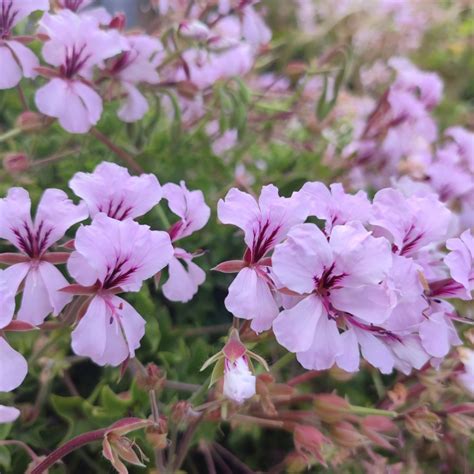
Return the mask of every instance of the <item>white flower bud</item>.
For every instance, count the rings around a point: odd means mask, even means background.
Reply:
[[[251,373],[245,356],[242,356],[233,363],[226,359],[225,364],[224,384],[223,391],[225,396],[229,399],[234,401],[239,404],[254,396],[256,392],[256,377]]]

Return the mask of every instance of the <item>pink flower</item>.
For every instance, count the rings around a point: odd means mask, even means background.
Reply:
[[[34,11],[38,10],[47,11],[49,8],[49,0],[0,0],[0,62],[2,70],[0,77],[0,89],[8,89],[16,86],[20,81],[22,77],[33,78],[37,75],[35,69],[39,66],[39,62],[33,52],[24,46],[21,42],[17,41],[11,37],[14,26],[28,16]]]
[[[6,198],[0,199],[0,237],[7,240],[21,251],[16,260],[20,262],[12,265],[3,272],[7,278],[8,293],[14,295],[24,280],[23,296],[20,309],[18,313],[18,319],[37,325],[42,323],[48,314],[53,313],[56,317],[72,299],[70,295],[59,292],[68,282],[49,260],[48,249],[62,237],[70,226],[87,218],[88,214],[85,204],[74,205],[62,190],[50,189],[45,191],[37,209],[35,220],[31,218],[31,202],[27,191],[22,188],[11,188]],[[12,305],[1,305],[0,310],[0,320],[7,320],[12,314]]]
[[[272,33],[260,15],[253,7],[252,5],[247,5],[242,10],[242,32],[245,39],[254,47],[258,47],[266,44],[270,42],[272,35]]]
[[[474,350],[469,349],[465,347],[458,349],[460,357],[463,364],[463,370],[457,377],[458,380],[465,389],[474,397]]]
[[[159,81],[159,76],[156,69],[163,59],[163,53],[164,49],[161,43],[158,39],[145,35],[133,35],[129,36],[122,36],[124,51],[116,58],[110,61],[108,68],[108,73],[114,78],[118,80],[126,95],[126,100],[118,111],[119,118],[126,122],[131,122],[139,120],[145,115],[149,108],[148,103],[146,99],[136,86],[138,83],[157,84]]]
[[[181,218],[168,231],[173,242],[188,236],[204,227],[208,222],[210,215],[210,209],[205,202],[203,193],[197,190],[189,191],[183,181],[178,185],[169,182],[163,186],[164,197],[168,202],[169,209]],[[164,296],[172,301],[188,302],[197,292],[199,287],[205,280],[205,272],[193,262],[195,255],[175,246],[173,256],[168,266],[169,278],[162,288]]]
[[[0,406],[0,424],[5,423],[10,423],[14,421],[18,418],[20,414],[19,410],[13,407],[9,407],[1,405]]]
[[[307,207],[298,195],[294,195],[290,198],[279,197],[277,188],[272,185],[263,187],[258,202],[250,195],[234,188],[229,191],[224,200],[218,201],[218,217],[222,223],[235,225],[244,231],[244,239],[247,246],[242,264],[242,268],[235,279],[231,284],[225,302],[226,308],[237,317],[252,320],[251,326],[254,331],[259,332],[269,329],[274,319],[278,314],[278,307],[272,292],[274,285],[270,272],[270,262],[266,258],[276,245],[284,239],[292,226],[304,222],[308,213]]]
[[[248,399],[252,397],[256,394],[256,378],[249,369],[249,364],[245,355],[237,359],[233,362],[226,358],[224,362],[224,381],[223,392],[225,397],[236,402],[236,403],[241,404]]]
[[[436,195],[419,196],[415,195],[406,197],[399,191],[392,189],[383,189],[376,194],[373,201],[373,216],[370,222],[374,229],[374,234],[378,236],[386,236],[392,244],[393,251],[398,254],[406,256],[413,256],[417,251],[430,244],[438,243],[446,238],[452,217],[451,213],[444,204],[439,201]]]
[[[81,17],[68,10],[64,10],[55,15],[45,14],[40,22],[40,32],[47,34],[50,39],[44,44],[42,52],[45,60],[50,64],[59,68],[59,77],[54,78],[36,92],[35,100],[38,108],[44,114],[58,118],[59,122],[64,129],[72,133],[85,133],[98,122],[102,113],[102,99],[88,81],[92,76],[93,67],[99,65],[106,59],[116,55],[123,49],[119,34],[115,31],[102,31],[94,17],[85,16]]]
[[[110,217],[118,220],[133,219],[141,216],[151,210],[160,200],[162,196],[162,189],[156,177],[152,174],[144,174],[140,176],[131,176],[126,168],[110,162],[103,162],[95,168],[94,173],[76,173],[71,180],[69,185],[76,195],[82,198],[86,204],[92,217],[101,212],[106,214]]]
[[[472,299],[472,292],[474,289],[474,239],[469,229],[461,234],[460,238],[450,239],[447,241],[446,245],[450,252],[445,258],[444,260],[450,270],[451,276],[456,282],[460,283],[465,291],[458,296],[464,299]]]
[[[371,204],[364,191],[359,191],[354,195],[345,193],[343,186],[339,183],[331,184],[329,190],[322,182],[306,182],[300,191],[302,192],[310,202],[310,214],[326,221],[325,228],[326,232],[330,233],[334,225],[346,224],[351,221],[356,220],[362,223],[367,223],[371,215]]]
[[[380,329],[377,325],[382,324],[390,315],[393,305],[391,294],[384,284],[392,265],[392,256],[389,243],[386,239],[373,237],[358,222],[351,225],[338,225],[334,227],[329,239],[313,224],[303,224],[293,227],[288,234],[287,240],[277,246],[272,258],[274,272],[280,283],[293,292],[305,297],[294,306],[280,313],[273,323],[273,330],[279,343],[296,354],[304,368],[320,370],[329,368],[335,363],[346,370],[357,370],[359,357],[357,343],[352,342],[358,340],[365,358],[372,359],[371,355],[379,345],[375,335]],[[348,354],[345,348],[350,346],[356,348]],[[345,326],[349,329],[341,334],[339,329]],[[380,359],[385,355],[380,353]]]
[[[165,232],[151,231],[148,226],[140,225],[132,220],[117,221],[101,213],[96,215],[91,225],[80,227],[76,234],[75,249],[68,261],[68,271],[80,285],[90,288],[90,292],[94,295],[83,318],[78,323],[72,334],[72,348],[76,354],[89,357],[99,365],[111,364],[115,367],[128,358],[133,358],[144,334],[145,320],[136,312],[132,306],[115,294],[126,291],[139,291],[144,280],[150,278],[170,262],[173,252],[169,237]]]
[[[58,6],[63,9],[67,9],[75,13],[82,15],[86,15],[95,18],[99,23],[104,25],[109,24],[112,19],[112,17],[107,11],[104,7],[88,8],[95,0],[58,0]]]

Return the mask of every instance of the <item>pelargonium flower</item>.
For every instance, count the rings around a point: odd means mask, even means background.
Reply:
[[[23,76],[30,78],[34,78],[37,74],[35,70],[39,65],[39,61],[33,52],[21,43],[12,37],[13,27],[28,16],[34,11],[41,10],[46,12],[49,8],[49,0],[0,0],[0,62],[2,69],[0,76],[0,89],[8,89],[17,86]]]
[[[274,319],[278,314],[278,306],[272,293],[274,286],[270,271],[271,263],[267,257],[277,244],[283,240],[292,226],[304,222],[308,213],[307,205],[297,193],[290,198],[279,197],[278,189],[274,185],[263,186],[258,202],[250,195],[234,188],[229,191],[224,200],[218,201],[218,218],[222,223],[235,225],[244,231],[244,239],[247,246],[243,259],[238,268],[238,275],[230,285],[228,295],[225,300],[226,308],[237,317],[252,320],[251,326],[254,331],[259,332],[269,329]]]
[[[78,14],[83,15],[87,15],[95,18],[101,24],[105,25],[111,22],[112,17],[107,11],[104,7],[87,8],[95,1],[93,0],[57,0],[58,8],[66,9]]]
[[[210,215],[210,209],[205,202],[203,194],[200,190],[189,191],[183,181],[178,185],[169,182],[163,186],[163,194],[171,211],[182,219],[172,225],[168,232],[173,243],[203,228],[208,222]],[[169,264],[169,278],[162,287],[164,296],[172,301],[188,302],[196,294],[200,285],[205,281],[205,272],[191,260],[196,256],[178,247],[174,247],[174,255]]]
[[[80,172],[75,174],[69,183],[69,187],[73,190],[75,194],[83,199],[87,206],[92,217],[99,213],[104,213],[108,216],[117,220],[134,219],[141,216],[151,210],[160,200],[162,196],[162,190],[157,178],[152,174],[143,174],[139,176],[131,176],[126,168],[110,162],[103,162],[95,168],[93,173]]]
[[[59,122],[64,129],[72,133],[85,133],[100,120],[102,112],[102,99],[88,80],[91,79],[93,67],[99,65],[106,59],[116,55],[122,51],[122,45],[118,32],[112,30],[107,32],[100,29],[98,23],[93,17],[85,16],[79,16],[69,10],[63,10],[57,14],[45,14],[39,24],[41,33],[48,35],[49,39],[43,46],[42,54],[46,61],[59,69],[58,76],[36,91],[35,99],[38,109],[46,115],[58,118]]]
[[[377,351],[377,341],[374,335],[380,330],[379,326],[389,317],[394,303],[389,289],[383,283],[392,267],[392,256],[389,242],[383,238],[375,238],[358,223],[348,225],[338,225],[334,227],[328,240],[322,231],[314,224],[301,224],[292,228],[284,242],[276,246],[272,259],[274,274],[285,288],[304,297],[295,305],[281,312],[273,323],[273,330],[279,343],[296,354],[304,368],[320,370],[329,368],[335,363],[346,370],[352,371],[357,370],[359,359],[357,343],[353,352],[345,352],[345,346],[353,346],[353,340],[359,340],[365,359],[369,351]],[[349,329],[341,334],[340,329],[345,328]]]
[[[150,36],[144,35],[131,35],[129,36],[122,36],[124,44],[124,50],[118,57],[111,60],[108,66],[107,71],[110,76],[118,81],[121,87],[126,94],[126,98],[123,104],[119,109],[117,113],[120,119],[126,122],[131,122],[139,120],[145,115],[149,108],[148,103],[146,99],[136,86],[138,83],[154,84],[158,83],[160,79],[157,71],[157,67],[163,59],[163,54],[164,48],[159,40]]]
[[[56,317],[72,299],[70,295],[58,291],[69,283],[54,265],[54,254],[48,253],[48,249],[55,243],[62,238],[69,227],[87,218],[88,214],[85,204],[75,205],[62,190],[50,189],[45,191],[38,206],[34,222],[31,217],[31,202],[27,191],[22,188],[11,188],[6,198],[0,199],[0,238],[6,239],[20,251],[20,255],[11,254],[12,265],[5,270],[9,294],[15,295],[24,280],[22,303],[17,316],[19,320],[27,321],[35,325],[41,324],[50,312]],[[12,314],[12,306],[3,304],[0,308],[0,320],[8,319]]]
[[[310,214],[319,218],[325,220],[325,228],[326,232],[330,233],[333,226],[347,223],[354,220],[364,223],[368,222],[371,215],[371,204],[365,192],[361,190],[354,195],[345,193],[343,186],[339,183],[331,184],[329,189],[322,182],[306,182],[300,190],[310,202]]]
[[[110,364],[116,366],[129,358],[133,358],[145,331],[145,321],[132,306],[115,294],[127,291],[139,291],[144,280],[150,278],[168,264],[174,252],[168,234],[160,231],[151,231],[148,226],[140,225],[132,220],[117,221],[101,213],[96,215],[91,225],[80,227],[76,234],[75,249],[68,261],[68,271],[92,298],[86,312],[72,333],[72,348],[77,355],[90,357],[93,361],[100,365]]]
[[[448,267],[449,267],[452,278],[457,282],[462,285],[464,291],[456,296],[466,299],[472,299],[472,292],[474,289],[474,238],[469,230],[467,230],[461,234],[460,238],[449,239],[446,244],[446,245],[450,252],[445,258],[444,260]]]
[[[389,189],[383,189],[376,194],[373,201],[373,216],[370,222],[374,229],[374,235],[387,237],[391,243],[394,253],[405,256],[414,256],[418,250],[431,244],[436,244],[446,238],[452,217],[451,213],[435,194],[422,196],[413,195],[406,198],[399,190]]]

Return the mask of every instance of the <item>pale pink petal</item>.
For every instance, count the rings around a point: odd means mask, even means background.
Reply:
[[[271,291],[267,283],[254,269],[248,268],[244,268],[238,274],[230,286],[228,295],[225,300],[226,308],[235,316],[240,318],[253,320],[251,327],[257,332],[259,332],[270,329],[272,323],[278,314],[278,308]]]
[[[117,220],[133,219],[146,213],[154,207],[160,200],[162,196],[162,189],[155,175],[151,174],[143,174],[139,176],[131,176],[126,168],[110,162],[103,162],[95,168],[94,173],[87,173],[79,172],[74,175],[69,184],[74,193],[85,201],[93,218],[100,211]]]
[[[315,295],[309,295],[290,309],[282,311],[273,322],[273,331],[278,342],[287,349],[292,352],[302,352],[308,350],[312,345],[316,328],[320,317],[327,317],[327,313],[324,309],[319,297]]]
[[[343,340],[340,334],[335,321],[324,315],[319,318],[318,323],[311,346],[307,351],[297,353],[297,359],[303,367],[309,370],[325,370],[330,368],[334,365],[336,358],[342,354],[344,349],[343,345]]]
[[[311,293],[315,288],[314,277],[320,277],[324,270],[330,267],[333,261],[332,253],[326,238],[316,225],[312,224],[300,224],[292,228],[288,234],[286,241],[276,246],[272,259],[272,267],[278,279],[282,284],[290,289],[299,293]]]
[[[167,299],[174,301],[185,302],[190,301],[197,292],[199,287],[205,280],[205,272],[190,260],[183,260],[187,265],[187,271],[183,264],[175,257],[173,257],[170,262],[168,267],[169,271],[169,277],[167,281],[162,287],[163,293]]]
[[[5,271],[0,270],[0,329],[8,325],[11,321],[13,317],[15,309],[15,297],[20,285],[28,273],[30,266],[26,262],[8,267]]]
[[[102,297],[95,297],[91,302],[84,317],[81,319],[71,335],[72,341],[72,349],[76,355],[89,357],[97,363],[103,359],[106,347],[107,331],[109,323],[107,315],[107,309],[105,301]]]
[[[26,277],[23,292],[21,306],[17,316],[18,319],[36,325],[42,324],[47,316],[53,311],[53,307],[49,298],[49,294],[42,277],[39,268],[31,268]]]
[[[435,357],[443,357],[447,355],[450,349],[449,328],[446,323],[443,313],[433,313],[420,326],[419,333],[423,346],[429,354]]]
[[[23,75],[20,67],[16,60],[11,51],[8,47],[4,45],[0,45],[0,63],[2,66],[2,71],[0,75],[0,90],[5,89],[9,89],[17,86],[17,85],[21,80]]]
[[[391,313],[394,303],[388,290],[383,285],[369,285],[352,288],[348,287],[336,288],[331,291],[330,300],[335,308],[358,317],[369,323],[380,324],[387,320]]]
[[[65,306],[72,301],[72,296],[59,290],[67,286],[68,282],[59,270],[53,265],[47,262],[41,262],[39,266],[39,270],[48,294],[49,299],[52,309],[53,316],[58,316]]]
[[[31,202],[28,192],[22,188],[14,187],[9,189],[6,198],[0,199],[0,238],[6,239],[14,245],[21,251],[26,251],[23,247],[21,238],[19,236],[25,234],[25,229],[33,229],[30,212],[31,210]]]
[[[20,411],[17,408],[0,405],[0,423],[11,423],[15,421],[20,415]]]
[[[73,225],[87,218],[88,216],[87,206],[83,203],[76,205],[70,200],[64,191],[57,189],[47,189],[43,194],[37,210],[34,227],[37,234],[41,236],[42,247],[46,249],[63,237],[68,229]]]
[[[23,381],[27,374],[28,369],[26,360],[23,356],[12,348],[3,337],[0,337],[0,391],[6,392],[11,391],[18,387]]]
[[[126,122],[134,122],[143,118],[149,109],[149,105],[144,95],[140,92],[138,88],[126,82],[122,82],[122,85],[126,92],[126,97],[117,114],[120,119]]]
[[[360,360],[359,348],[359,344],[355,332],[350,328],[342,333],[341,336],[343,351],[341,354],[336,357],[336,363],[339,367],[347,372],[355,372],[359,370]]]
[[[38,59],[34,53],[28,48],[21,43],[10,39],[7,43],[9,48],[13,51],[14,55],[17,60],[23,71],[23,75],[28,78],[35,78],[37,75],[36,68],[40,65]]]
[[[50,9],[49,0],[13,0],[13,9],[17,12],[14,18],[14,26],[33,12],[39,10],[46,11]]]
[[[382,342],[376,337],[367,331],[357,328],[353,328],[357,336],[357,338],[361,348],[362,356],[372,365],[377,368],[383,373],[387,374],[392,372],[395,361],[391,352],[383,342]]]

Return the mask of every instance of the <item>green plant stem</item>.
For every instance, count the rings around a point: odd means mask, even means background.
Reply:
[[[2,135],[0,135],[0,142],[2,142],[14,137],[22,132],[22,130],[18,128],[15,128],[7,132]]]
[[[394,411],[377,409],[377,408],[357,406],[350,405],[350,412],[355,414],[364,415],[376,415],[392,417],[397,417],[398,413]]]

